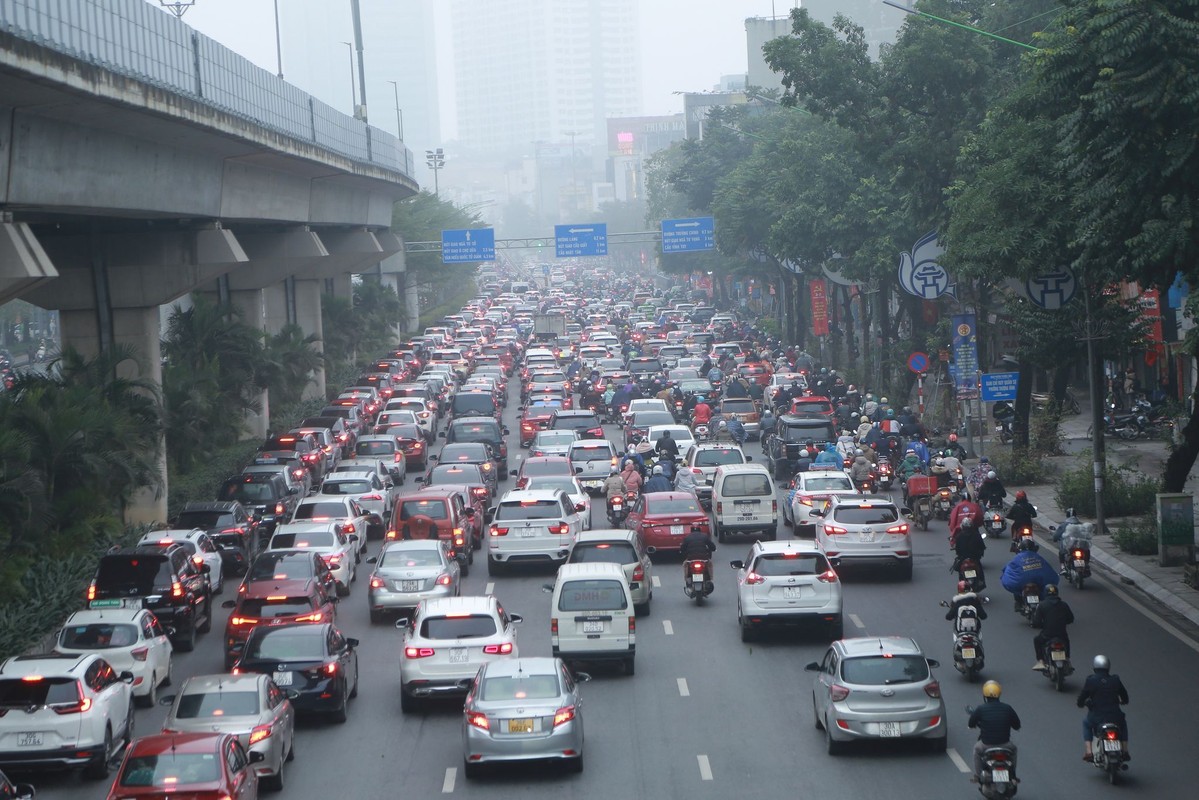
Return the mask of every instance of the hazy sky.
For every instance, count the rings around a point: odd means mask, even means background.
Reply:
[[[675,91],[704,91],[716,84],[721,75],[744,73],[746,66],[744,18],[788,13],[795,0],[687,0],[638,0],[641,23],[643,110],[647,115],[682,112],[681,98],[671,94]],[[273,0],[195,0],[195,4],[183,17],[188,24],[273,72],[275,67]],[[451,134],[455,129],[453,87],[446,58],[439,61],[443,133]],[[449,0],[425,0],[438,5],[438,49],[443,54],[449,49],[440,45],[449,38]],[[288,0],[278,0],[281,15],[287,15]],[[349,18],[349,0],[327,0],[344,4]],[[285,53],[285,75],[287,59],[297,55]]]

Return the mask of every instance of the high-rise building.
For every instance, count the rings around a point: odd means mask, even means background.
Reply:
[[[902,11],[885,5],[879,0],[800,0],[800,6],[808,10],[812,18],[831,26],[837,14],[842,14],[863,28],[866,41],[869,46],[871,58],[878,59],[880,45],[895,43],[899,30],[908,15]]]
[[[637,116],[641,105],[640,58],[636,0],[453,0],[451,11],[459,144],[470,151],[506,154],[528,151],[533,142],[572,142],[572,146],[603,154],[609,116]]]
[[[782,89],[781,76],[769,68],[762,50],[764,44],[773,39],[789,35],[791,31],[791,18],[787,17],[765,17],[747,18],[745,22],[747,45],[747,58],[748,66],[746,80],[747,86],[759,89]]]

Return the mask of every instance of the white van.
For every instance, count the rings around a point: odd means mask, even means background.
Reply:
[[[616,563],[568,563],[559,567],[556,580],[552,588],[551,613],[551,640],[553,655],[567,661],[589,661],[620,660],[627,675],[633,675],[635,665],[636,621],[633,598],[623,568]]]
[[[713,477],[712,502],[714,527],[719,542],[725,542],[727,534],[759,534],[763,540],[775,540],[778,522],[778,504],[769,470],[763,464],[747,463],[722,465],[718,466]]]

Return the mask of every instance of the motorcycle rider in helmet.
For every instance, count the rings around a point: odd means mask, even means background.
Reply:
[[[945,620],[954,620],[960,608],[968,605],[974,607],[978,620],[985,620],[987,616],[982,599],[977,593],[971,590],[968,582],[960,579],[957,584],[957,592],[951,600],[949,609],[945,615]]]
[[[655,449],[660,458],[668,458],[675,461],[679,457],[679,452],[677,442],[671,438],[671,434],[669,430],[665,430],[656,443]]]
[[[1038,606],[1033,616],[1033,624],[1042,628],[1034,638],[1033,643],[1037,660],[1033,667],[1034,671],[1042,671],[1048,668],[1045,662],[1045,647],[1051,639],[1062,639],[1066,646],[1067,659],[1069,658],[1070,646],[1067,625],[1074,623],[1074,616],[1068,604],[1060,597],[1058,587],[1054,585],[1049,585],[1044,588],[1045,599]]]
[[[981,517],[967,514],[963,514],[959,519],[959,524],[954,541],[955,560],[950,571],[957,571],[964,560],[972,558],[978,565],[978,578],[982,587],[986,586],[985,573],[982,564],[982,560],[986,547],[980,528]]]
[[[1026,584],[1032,583],[1038,585],[1041,595],[1044,596],[1045,587],[1051,585],[1056,586],[1061,579],[1057,570],[1037,552],[1038,546],[1034,539],[1028,538],[1020,542],[1016,556],[1006,565],[1001,580],[1002,587],[1014,595],[1016,611],[1023,609],[1023,589]]]
[[[1011,730],[1020,730],[1021,724],[1020,719],[1013,708],[1000,700],[1002,689],[998,682],[989,679],[982,687],[984,702],[973,709],[967,725],[972,729],[979,728],[979,738],[974,747],[973,754],[974,780],[977,781],[983,769],[983,754],[986,749],[993,747],[1003,747],[1011,750],[1011,773],[1015,775],[1017,748],[1011,741]]]
[[[1028,500],[1025,490],[1017,490],[1014,502],[1007,512],[1007,519],[1011,521],[1011,535],[1013,540],[1018,539],[1018,530],[1026,526],[1031,528],[1033,519],[1037,517],[1037,511]]]
[[[653,467],[651,478],[643,485],[643,492],[647,493],[656,492],[669,492],[671,489],[671,482],[665,477],[663,468],[660,464]]]
[[[1119,727],[1124,760],[1130,760],[1128,749],[1128,731],[1125,715],[1120,706],[1128,704],[1129,700],[1128,692],[1119,677],[1110,673],[1110,660],[1104,655],[1097,655],[1093,660],[1093,674],[1088,677],[1077,699],[1077,707],[1089,709],[1083,721],[1085,752],[1083,761],[1093,761],[1092,742],[1095,727],[1104,723],[1115,722]]]
[[[986,508],[993,506],[1002,507],[1003,501],[1007,496],[1006,491],[994,470],[989,470],[977,491],[977,501]]]
[[[710,560],[716,546],[709,535],[705,533],[697,526],[693,526],[690,532],[683,539],[680,544],[680,555],[683,562],[684,578],[688,578],[687,562],[693,560]]]
[[[623,495],[625,490],[625,483],[617,466],[610,467],[610,472],[602,487],[602,491],[609,502],[615,495]]]

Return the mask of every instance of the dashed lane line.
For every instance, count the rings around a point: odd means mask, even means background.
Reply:
[[[947,748],[946,753],[950,759],[959,770],[960,772],[968,774],[972,772],[972,768],[954,748]]]
[[[653,575],[651,579],[654,588],[661,588],[661,581],[658,575]]]
[[[494,582],[488,582],[485,586],[484,594],[489,595],[493,594],[495,585]]]
[[[848,615],[851,621],[857,628],[862,629],[866,627],[858,615],[852,613]]]
[[[676,679],[680,696],[685,697],[689,697],[690,695],[689,687],[686,679],[681,677]]]
[[[446,769],[445,776],[443,781],[442,790],[443,794],[453,793],[455,788],[457,769],[458,768],[452,767]]]
[[[670,636],[674,634],[672,622],[669,620],[662,620],[662,624],[664,629],[664,635]]]
[[[700,775],[702,781],[713,781],[713,776],[708,756],[704,754],[699,754],[697,759]]]

